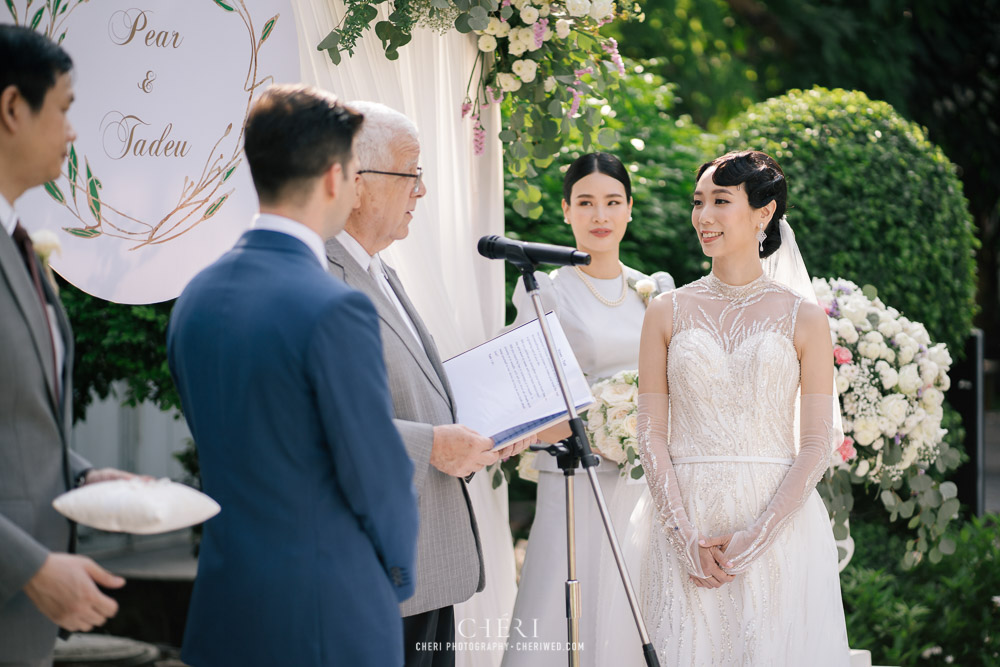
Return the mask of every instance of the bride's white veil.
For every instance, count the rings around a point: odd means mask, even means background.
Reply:
[[[765,273],[772,280],[794,291],[810,302],[818,305],[818,300],[809,274],[796,241],[794,232],[783,215],[779,222],[779,227],[781,243],[779,249],[768,257],[762,260],[762,266]],[[833,447],[838,447],[844,439],[841,413],[839,409],[834,409],[834,432],[831,439]],[[839,399],[835,382],[832,392],[834,399]],[[796,442],[798,438],[798,417],[796,409]]]

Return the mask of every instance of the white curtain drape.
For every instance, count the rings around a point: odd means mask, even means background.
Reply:
[[[482,113],[488,141],[483,155],[474,156],[472,123],[461,118],[460,108],[478,49],[471,37],[452,31],[443,35],[417,27],[412,41],[401,49],[398,61],[387,61],[380,41],[370,32],[358,45],[354,55],[335,67],[326,54],[314,48],[345,15],[342,0],[292,0],[298,34],[303,81],[335,93],[343,100],[377,100],[405,114],[415,122],[420,133],[421,161],[428,193],[417,205],[408,237],[380,254],[397,270],[408,293],[436,341],[443,358],[452,356],[497,334],[504,323],[503,263],[479,257],[475,245],[482,235],[503,233],[502,149],[496,137],[499,130],[499,109],[494,105]],[[516,591],[514,558],[509,528],[506,483],[493,490],[490,470],[476,475],[469,487],[478,522],[484,554],[487,584],[484,591],[456,607],[456,642],[482,640],[512,613]],[[457,667],[499,667],[503,651],[496,649],[457,652]],[[379,18],[385,18],[386,10],[382,5]]]
[[[434,336],[443,358],[448,358],[495,335],[503,325],[503,268],[501,262],[485,260],[476,253],[476,241],[485,234],[503,234],[502,154],[498,139],[499,111],[494,104],[483,117],[488,139],[484,155],[473,155],[472,124],[459,113],[477,51],[474,40],[453,30],[445,35],[415,27],[412,41],[401,49],[398,61],[387,60],[380,41],[370,32],[359,43],[352,58],[345,54],[341,66],[334,66],[326,54],[314,48],[345,15],[341,0],[292,0],[300,43],[300,62],[304,81],[337,94],[342,100],[375,100],[402,112],[415,122],[420,133],[421,161],[428,193],[417,205],[408,237],[381,253],[398,272],[414,304]]]

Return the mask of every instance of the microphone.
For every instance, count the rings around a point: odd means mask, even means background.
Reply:
[[[591,261],[591,256],[574,248],[547,244],[518,241],[495,235],[488,235],[481,238],[478,243],[478,252],[483,256],[490,259],[503,259],[520,266],[526,263],[533,265],[542,264],[559,265],[589,265]]]

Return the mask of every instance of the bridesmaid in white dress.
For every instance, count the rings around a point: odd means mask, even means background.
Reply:
[[[618,249],[632,215],[631,185],[627,170],[616,157],[599,152],[579,157],[566,171],[562,204],[566,222],[572,226],[577,248],[593,256],[590,266],[564,267],[550,273],[535,272],[545,310],[554,310],[590,384],[621,371],[637,369],[639,338],[646,305],[634,289],[635,282],[647,276],[620,263]],[[565,664],[567,631],[564,583],[567,578],[564,477],[551,456],[542,452],[535,460],[539,475],[536,508],[511,626],[504,667],[543,667]],[[575,478],[577,573],[581,586],[582,608],[580,630],[582,665],[597,667],[598,643],[609,637],[634,637],[639,642],[628,607],[622,601],[615,608],[598,603],[599,579],[609,577],[614,584],[618,576],[587,477],[579,473]],[[615,462],[603,461],[597,475],[617,528],[624,525],[645,486],[643,482],[622,478]],[[536,318],[533,307],[520,282],[512,298],[519,311],[514,326]],[[566,425],[539,434],[544,441],[555,442],[569,435]],[[660,292],[674,288],[671,276],[662,272],[653,275]],[[638,571],[631,573],[637,585]]]
[[[725,154],[701,167],[693,200],[692,223],[713,266],[710,275],[654,300],[645,317],[640,353],[639,448],[653,500],[641,589],[644,614],[662,665],[848,665],[850,660],[837,566],[837,551],[826,509],[815,488],[843,435],[836,430],[831,341],[825,312],[764,273],[761,260],[782,245],[795,246],[792,234],[783,234],[787,189],[780,166],[763,152]]]

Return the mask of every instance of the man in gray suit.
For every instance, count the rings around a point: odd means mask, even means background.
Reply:
[[[62,552],[73,549],[70,523],[52,509],[52,498],[76,485],[132,476],[117,470],[96,470],[68,447],[71,426],[73,342],[68,320],[31,247],[30,240],[12,206],[24,191],[58,177],[70,143],[76,138],[66,114],[73,99],[70,58],[63,50],[42,36],[24,28],[0,24],[0,276],[0,665],[50,665],[58,627],[87,631],[117,613],[117,603],[98,589],[98,585],[117,589],[125,581],[103,570],[89,558]]]
[[[359,162],[358,202],[343,231],[325,244],[331,273],[371,297],[379,316],[383,348],[394,410],[395,424],[415,465],[414,482],[419,499],[420,520],[415,596],[402,604],[406,667],[438,667],[454,664],[454,604],[465,600],[485,586],[485,573],[476,522],[464,479],[501,457],[516,454],[527,445],[527,441],[494,452],[493,441],[458,423],[454,400],[434,342],[392,268],[384,264],[377,253],[406,236],[413,209],[426,192],[419,163],[420,148],[415,127],[407,117],[383,105],[369,102],[350,102],[366,119],[354,143]]]

